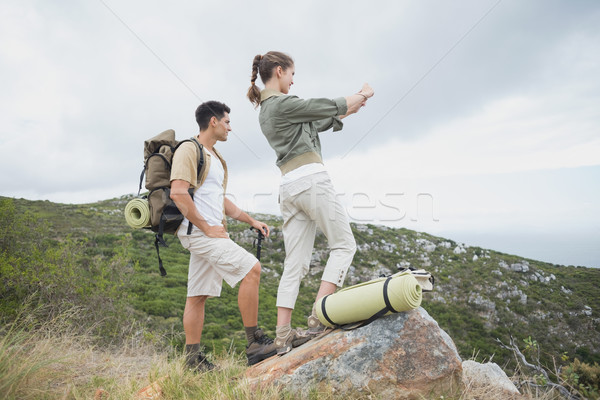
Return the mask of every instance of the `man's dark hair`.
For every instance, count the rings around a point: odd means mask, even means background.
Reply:
[[[210,120],[213,116],[220,120],[224,117],[225,113],[230,113],[230,108],[223,103],[216,101],[208,101],[203,103],[196,109],[195,116],[200,129],[202,132],[208,128]]]

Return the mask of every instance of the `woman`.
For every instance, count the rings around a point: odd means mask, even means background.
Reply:
[[[323,331],[325,327],[319,322],[314,309],[308,319],[309,331],[291,329],[291,318],[301,281],[308,271],[317,227],[326,235],[330,251],[330,255],[323,273],[321,283],[316,300],[335,291],[337,287],[341,287],[356,250],[356,246],[345,209],[337,199],[328,174],[322,162],[321,147],[318,133],[332,128],[336,131],[341,130],[343,125],[341,119],[358,111],[375,92],[365,83],[359,92],[349,96],[332,99],[316,98],[305,100],[288,94],[293,82],[295,70],[293,59],[284,53],[271,51],[263,55],[258,55],[253,59],[251,85],[246,96],[256,107],[260,106],[259,120],[261,129],[277,156],[276,164],[281,169],[282,175],[280,186],[280,207],[284,221],[283,231],[286,256],[277,296],[277,337],[275,343],[279,355],[284,354]],[[265,87],[261,92],[256,84],[258,73]]]

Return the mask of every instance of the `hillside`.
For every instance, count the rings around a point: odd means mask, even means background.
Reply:
[[[353,284],[395,272],[398,268],[410,266],[427,269],[435,276],[436,286],[434,292],[425,294],[422,305],[454,340],[462,357],[466,360],[475,354],[480,361],[492,359],[502,365],[509,365],[512,355],[497,344],[496,337],[508,344],[511,335],[521,343],[528,338],[537,342],[546,363],[562,355],[588,362],[600,362],[600,297],[597,289],[600,285],[600,269],[554,265],[456,242],[450,239],[404,229],[394,229],[383,226],[351,224],[359,247],[345,284]],[[46,233],[57,243],[65,242],[67,237],[78,244],[85,258],[118,258],[120,263],[110,272],[127,274],[127,283],[107,294],[114,293],[126,299],[135,318],[147,325],[150,332],[158,338],[165,337],[170,345],[181,346],[183,337],[181,320],[185,298],[188,255],[175,238],[169,240],[170,247],[160,250],[168,275],[164,279],[159,276],[152,231],[133,230],[126,225],[122,211],[130,196],[84,205],[57,204],[45,201],[12,200],[17,213],[37,216],[50,225]],[[280,217],[268,215],[257,215],[272,227],[272,236],[263,242],[262,256],[263,272],[260,297],[259,324],[272,333],[275,327],[275,297],[284,256]],[[244,345],[243,329],[237,309],[236,291],[224,286],[222,299],[209,299],[203,340],[217,350],[229,348],[232,344],[241,351]],[[324,235],[318,234],[309,275],[302,285],[293,324],[303,326],[328,255]],[[233,239],[252,252],[255,236],[246,225],[230,220],[229,229]]]

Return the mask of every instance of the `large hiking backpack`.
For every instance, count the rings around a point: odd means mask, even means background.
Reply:
[[[204,160],[203,146],[194,138],[176,141],[174,130],[169,129],[144,142],[144,168],[141,173],[138,194],[140,194],[145,175],[145,188],[149,191],[147,198],[150,214],[150,224],[148,228],[155,232],[155,243],[161,276],[166,276],[159,250],[159,246],[168,247],[163,235],[176,233],[184,218],[184,217],[170,197],[170,179],[173,155],[182,143],[193,141],[197,146],[198,166],[197,170],[199,183]],[[190,221],[187,234],[191,233],[193,226]],[[189,193],[193,197],[194,189],[190,188]]]

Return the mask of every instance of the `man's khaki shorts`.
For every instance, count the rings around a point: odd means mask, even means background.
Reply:
[[[189,263],[187,296],[190,297],[203,295],[216,297],[220,296],[223,279],[227,282],[232,288],[243,279],[257,262],[257,258],[230,239],[208,237],[201,232],[194,232],[190,235],[179,235],[180,242],[191,254]]]

